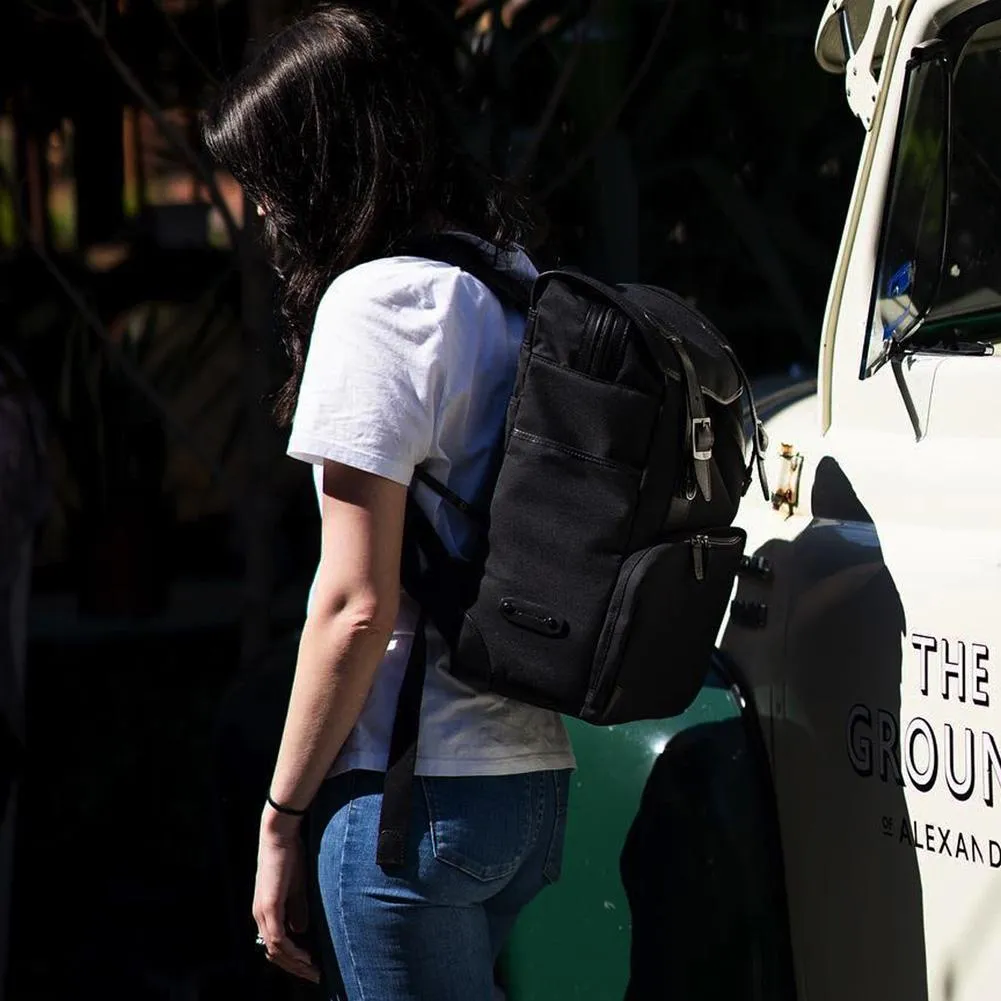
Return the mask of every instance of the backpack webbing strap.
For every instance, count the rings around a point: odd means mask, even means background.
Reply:
[[[747,399],[748,410],[752,425],[752,456],[747,467],[743,489],[745,495],[753,477],[755,466],[765,501],[771,500],[764,460],[764,456],[768,447],[768,436],[757,410],[750,382],[745,371],[737,358],[735,353],[730,345],[724,343],[724,349],[729,356],[737,372]]]
[[[384,782],[376,859],[378,865],[384,869],[400,867],[404,864],[409,833],[421,709],[426,668],[426,639],[425,616],[422,610],[419,616],[398,700]]]
[[[422,483],[474,522],[479,526],[485,526],[489,520],[489,514],[465,500],[418,465],[414,471],[414,479]]]
[[[409,833],[414,781],[427,655],[427,623],[432,620],[447,641],[454,628],[448,617],[448,610],[453,601],[448,587],[450,555],[411,492],[407,496],[401,572],[402,583],[409,596],[419,603],[420,611],[397,703],[384,782],[376,860],[383,869],[404,865]]]

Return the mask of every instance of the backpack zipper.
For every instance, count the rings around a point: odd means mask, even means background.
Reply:
[[[705,580],[706,570],[710,549],[719,548],[735,545],[741,541],[740,536],[733,536],[720,538],[704,534],[696,534],[689,539],[692,547],[693,567],[695,579],[700,582]]]
[[[702,582],[705,578],[705,565],[707,556],[708,544],[707,537],[703,535],[697,535],[692,538],[692,549],[694,574],[697,581]]]

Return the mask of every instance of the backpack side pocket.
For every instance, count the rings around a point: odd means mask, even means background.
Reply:
[[[635,553],[622,563],[596,650],[590,685],[581,718],[600,725],[642,719],[666,718],[684,712],[698,692],[707,671],[719,626],[724,616],[746,540],[744,531],[732,527],[674,538]]]

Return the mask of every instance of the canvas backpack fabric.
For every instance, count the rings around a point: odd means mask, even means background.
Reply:
[[[425,655],[424,625],[430,618],[450,645],[452,673],[473,686],[602,725],[668,717],[684,712],[702,685],[747,539],[732,522],[756,469],[767,499],[762,456],[767,445],[746,377],[730,345],[702,314],[672,293],[650,285],[609,285],[572,270],[548,271],[527,285],[493,267],[489,259],[464,240],[439,238],[416,253],[459,266],[487,285],[505,304],[525,310],[528,319],[515,383],[489,483],[481,498],[461,498],[419,468],[415,477],[465,513],[478,529],[479,551],[468,561],[451,557],[416,503],[408,504],[402,583],[423,609],[401,694],[390,752],[379,847],[380,864],[401,864],[416,748]]]

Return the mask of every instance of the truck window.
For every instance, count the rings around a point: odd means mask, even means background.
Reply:
[[[897,144],[889,210],[885,220],[863,376],[869,371],[887,343],[907,339],[911,348],[927,350],[962,350],[964,345],[979,347],[978,353],[990,353],[990,345],[1001,341],[1001,117],[991,111],[1001,90],[1001,20],[982,25],[960,48],[958,59],[931,58],[912,67]]]
[[[985,325],[972,324],[972,338],[996,340],[1001,334],[1001,195],[1001,119],[996,110],[996,99],[1001,96],[1001,22],[993,22],[981,28],[965,46],[954,75],[951,109],[951,155],[948,216],[944,262],[939,289],[927,319],[928,335],[935,326],[944,336],[967,337],[968,326],[960,321],[982,317]]]
[[[948,65],[943,49],[942,56],[925,58],[909,68],[902,116],[897,136],[889,208],[885,218],[863,376],[884,356],[884,347],[909,335],[931,308],[940,272],[946,209],[946,159],[947,151]]]

